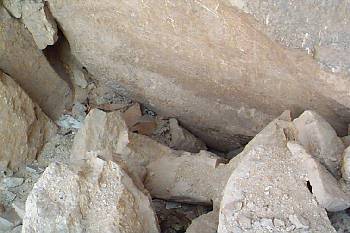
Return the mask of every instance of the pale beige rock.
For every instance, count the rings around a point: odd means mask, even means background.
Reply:
[[[341,138],[341,139],[345,147],[346,148],[350,146],[350,135],[346,136]]]
[[[138,189],[133,182],[121,168],[116,164],[112,162],[105,162],[97,158],[93,158],[87,161],[87,165],[90,169],[77,174],[64,165],[54,163],[49,166],[35,185],[26,202],[26,212],[23,221],[23,233],[49,233],[70,232],[74,233],[83,232],[95,233],[106,232],[145,233],[155,233],[159,232],[157,220],[150,203],[150,197]]]
[[[346,148],[343,153],[342,163],[341,170],[342,174],[342,178],[348,182],[350,182],[350,146]]]
[[[218,233],[247,232],[300,232],[300,230],[307,230],[310,232],[336,232],[329,221],[326,211],[317,202],[306,186],[306,182],[303,178],[303,173],[299,171],[300,164],[298,160],[293,158],[287,147],[288,138],[293,136],[291,132],[294,132],[293,125],[291,121],[276,120],[272,122],[249,143],[240,155],[240,162],[230,177],[225,188],[220,208],[219,219]],[[285,224],[278,224],[274,225],[274,218]]]
[[[191,225],[187,228],[186,233],[215,233],[217,232],[218,220],[218,213],[217,211],[213,211],[206,214],[200,216],[192,221]]]
[[[114,81],[120,83],[140,102],[152,107],[162,115],[177,118],[187,128],[197,136],[204,139],[208,146],[224,150],[239,147],[262,129],[273,119],[286,109],[290,109],[295,116],[306,109],[315,109],[336,128],[340,134],[345,134],[347,127],[345,123],[349,122],[350,95],[348,91],[350,87],[350,78],[343,76],[324,72],[310,56],[285,49],[259,31],[250,16],[239,12],[224,1],[211,0],[169,1],[156,0],[146,1],[138,0],[134,1],[94,0],[79,1],[73,0],[48,0],[50,9],[71,46],[72,52],[83,65],[101,82]]]
[[[0,169],[5,169],[8,167],[15,170],[29,162],[34,160],[44,144],[56,131],[56,127],[50,119],[43,113],[38,105],[32,102],[28,95],[8,76],[0,71],[0,114],[1,118],[0,123]]]
[[[171,136],[170,147],[177,150],[182,150],[194,153],[198,153],[201,150],[207,150],[206,145],[187,130],[181,127],[178,122],[175,118],[170,118],[169,121],[170,134]]]
[[[21,18],[22,14],[22,4],[23,0],[3,0],[2,3],[5,8],[10,12],[13,17],[17,18]]]
[[[62,114],[66,106],[70,105],[72,100],[70,88],[66,82],[62,80],[49,63],[42,52],[38,50],[29,31],[17,20],[11,17],[5,9],[0,4],[0,69],[10,75],[43,110],[49,117],[55,120]]]
[[[122,117],[120,112],[116,112],[106,113],[100,110],[95,109],[90,112],[85,120],[84,125],[76,135],[72,151],[71,161],[80,168],[90,156],[97,156],[106,160],[113,160],[123,165],[136,184],[141,188],[143,181],[145,186],[150,192],[153,197],[195,203],[213,204],[218,207],[221,197],[221,192],[227,180],[236,164],[234,160],[227,165],[223,164],[220,158],[206,151],[202,151],[197,154],[173,150],[145,136],[128,132],[126,125]],[[90,151],[94,151],[97,153],[89,154]]]
[[[293,156],[296,156],[300,161],[300,167],[303,168],[307,175],[307,179],[312,187],[312,192],[315,196],[319,204],[323,207],[329,211],[340,211],[346,209],[350,207],[350,196],[342,191],[336,179],[315,159],[311,155],[307,153],[305,149],[300,145],[298,143],[288,142],[287,146]]]
[[[313,111],[305,111],[303,114],[293,121],[298,131],[297,139],[300,143],[312,156],[320,161],[334,176],[338,177],[339,173],[340,163],[342,154],[344,150],[344,146],[341,140],[337,135],[335,131],[329,123],[324,119],[320,115]]]
[[[22,18],[23,22],[31,33],[36,44],[39,49],[45,49],[48,45],[52,45],[56,42],[58,38],[57,33],[57,27],[56,23],[51,14],[44,0],[24,0],[22,3]]]

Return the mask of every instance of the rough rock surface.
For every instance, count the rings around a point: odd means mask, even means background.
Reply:
[[[300,168],[303,168],[306,173],[308,181],[309,181],[312,189],[312,193],[314,194],[319,204],[323,207],[329,211],[341,211],[350,207],[350,195],[343,192],[340,187],[337,180],[316,160],[309,154],[306,151],[302,146],[297,143],[288,142],[287,146],[294,157],[295,155],[300,162]]]
[[[63,113],[65,106],[70,104],[71,100],[71,92],[67,83],[60,78],[60,77],[50,65],[42,52],[38,50],[29,31],[17,20],[11,17],[5,9],[0,5],[0,69],[10,75],[44,111],[48,116],[55,120]]]
[[[112,162],[105,162],[97,158],[87,161],[91,165],[90,169],[79,174],[74,173],[67,166],[54,163],[49,166],[34,187],[26,202],[26,212],[23,221],[23,233],[90,232],[97,232],[154,233],[159,232],[156,218],[151,206],[149,197],[138,189],[124,171],[116,164]]]
[[[310,1],[278,0],[260,0],[256,1],[242,0],[229,0],[233,5],[254,16],[261,24],[261,29],[271,38],[278,41],[287,47],[305,49],[308,53],[312,53],[315,59],[334,72],[348,72],[350,75],[350,60],[348,55],[350,51],[350,28],[349,30],[350,17],[348,13],[350,9],[349,1],[328,0]]]
[[[221,203],[220,210],[218,233],[249,232],[336,232],[330,222],[324,209],[320,207],[308,189],[302,173],[299,170],[299,162],[293,158],[287,147],[288,140],[293,137],[293,128],[290,121],[275,120],[271,123],[249,143],[241,154],[241,160],[229,179],[225,188],[223,199]]]
[[[0,156],[0,169],[3,170],[7,167],[15,170],[26,163],[34,160],[44,144],[56,131],[56,127],[42,111],[38,105],[32,102],[28,95],[8,76],[0,71],[0,114],[1,118],[0,123],[0,143],[1,147]]]
[[[192,223],[187,229],[186,233],[215,233],[217,232],[218,220],[218,213],[214,211],[212,211],[197,218],[192,221]]]
[[[344,76],[324,72],[312,58],[286,49],[271,40],[258,30],[258,26],[251,20],[250,16],[239,12],[227,3],[215,0],[170,2],[160,0],[144,1],[116,1],[106,0],[100,1],[48,0],[50,9],[67,39],[75,56],[88,70],[93,75],[101,81],[114,80],[122,85],[140,102],[152,107],[162,115],[175,117],[189,130],[204,139],[207,145],[225,150],[245,143],[285,109],[291,109],[293,114],[298,114],[306,109],[315,109],[324,117],[343,135],[346,130],[345,123],[349,121],[350,96],[348,92],[350,85],[350,79]]]
[[[39,49],[45,49],[48,45],[52,45],[56,42],[58,38],[57,33],[57,25],[49,11],[44,0],[4,0],[3,3],[4,7],[16,18],[21,18],[26,27],[31,33],[36,44]]]
[[[73,145],[71,161],[79,167],[85,160],[90,158],[88,152],[95,151],[93,155],[107,160],[117,161],[123,165],[137,185],[142,185],[143,181],[145,186],[150,192],[153,197],[164,199],[194,203],[213,204],[218,207],[221,198],[221,193],[232,171],[236,165],[235,159],[228,164],[223,164],[221,158],[207,151],[202,151],[196,154],[180,151],[176,151],[155,141],[148,137],[139,134],[129,133],[120,112],[116,112],[106,113],[100,110],[92,110],[85,120],[83,128],[77,134]]]
[[[298,131],[298,135],[297,138],[300,143],[307,151],[321,162],[334,176],[338,177],[339,173],[340,163],[342,154],[344,150],[344,146],[342,141],[337,135],[335,131],[329,123],[314,111],[305,111],[302,115],[293,121]]]
[[[173,119],[169,119],[169,124],[171,139],[170,143],[170,147],[177,150],[182,150],[194,153],[198,153],[201,150],[207,150],[206,145],[187,130],[181,127],[176,119],[172,118]]]

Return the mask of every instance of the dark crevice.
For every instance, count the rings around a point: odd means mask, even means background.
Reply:
[[[58,39],[54,45],[50,45],[46,47],[43,51],[43,53],[46,57],[48,61],[53,68],[60,77],[65,81],[66,81],[72,90],[73,86],[69,73],[70,72],[67,66],[64,61],[66,59],[65,55],[69,53],[70,53],[70,47],[68,42],[60,29],[58,29]]]
[[[312,188],[312,186],[310,182],[308,180],[307,182],[307,187],[311,193],[313,193]]]

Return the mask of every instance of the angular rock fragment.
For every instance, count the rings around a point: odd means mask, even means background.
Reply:
[[[208,146],[226,151],[244,145],[273,119],[286,109],[290,109],[294,115],[306,109],[315,109],[341,134],[345,134],[349,120],[350,96],[350,79],[342,75],[338,75],[321,70],[318,63],[303,53],[287,50],[261,32],[258,25],[249,15],[241,13],[224,1],[209,0],[201,1],[194,0],[169,2],[161,0],[152,0],[148,2],[138,0],[134,1],[88,0],[84,1],[68,0],[48,0],[50,10],[59,24],[71,47],[72,52],[91,74],[102,82],[117,82],[129,90],[133,97],[141,103],[151,106],[163,116],[176,118],[189,130],[204,140]]]
[[[213,211],[206,214],[200,216],[192,221],[192,224],[187,228],[186,233],[215,233],[217,232],[218,220],[218,213],[215,211]]]
[[[315,196],[319,204],[323,207],[329,211],[340,211],[346,209],[350,207],[350,195],[343,192],[340,187],[337,180],[316,160],[309,154],[305,150],[301,145],[292,142],[288,142],[287,146],[293,156],[296,156],[300,161],[300,165],[299,167],[304,169],[306,173],[308,182],[309,181],[312,188],[312,192]]]
[[[70,232],[91,232],[89,233],[112,232],[153,233],[159,232],[157,221],[154,212],[151,207],[149,196],[140,191],[133,182],[121,168],[116,164],[112,162],[105,162],[97,158],[86,161],[90,169],[77,174],[70,170],[67,166],[53,163],[46,170],[40,179],[35,185],[26,202],[26,212],[23,221],[23,233],[47,233]]]
[[[307,230],[310,232],[336,232],[330,222],[324,209],[320,207],[308,189],[305,180],[302,179],[303,173],[299,170],[300,162],[294,159],[287,147],[288,138],[294,136],[288,134],[295,131],[291,122],[277,119],[271,123],[249,143],[240,155],[240,162],[230,177],[225,188],[220,210],[218,233],[247,232],[281,232]]]
[[[344,146],[341,140],[337,135],[335,131],[330,124],[314,111],[305,111],[303,114],[293,121],[298,131],[297,139],[309,153],[320,161],[334,176],[338,177],[339,173],[340,163],[342,154],[344,150]]]
[[[11,17],[5,9],[0,4],[0,69],[10,75],[43,110],[49,117],[55,120],[62,114],[66,106],[70,105],[71,101],[71,92],[68,85],[55,71],[51,66],[42,52],[38,50],[29,31],[17,20]]]
[[[117,161],[124,166],[137,185],[141,186],[143,182],[153,197],[173,200],[185,202],[209,204],[213,202],[218,206],[221,198],[221,192],[235,165],[235,161],[227,165],[223,164],[221,159],[209,152],[203,151],[197,154],[173,150],[145,136],[128,132],[126,125],[120,113],[116,112],[106,113],[100,110],[95,109],[90,112],[85,120],[83,128],[77,134],[73,145],[71,159],[74,164],[82,165],[85,160],[90,158],[88,152],[95,151],[94,155],[107,160]]]
[[[22,4],[23,0],[3,0],[2,3],[5,8],[10,12],[13,17],[17,18],[21,18],[22,14]]]
[[[56,131],[56,127],[50,119],[43,113],[38,105],[32,102],[28,95],[8,76],[0,71],[0,114],[1,118],[0,123],[0,169],[2,170],[8,168],[15,170],[29,162],[33,161],[44,144]]]
[[[346,136],[341,138],[345,147],[346,148],[350,146],[350,135]]]
[[[197,153],[201,150],[205,150],[207,149],[204,143],[188,131],[180,126],[177,120],[173,118],[169,120],[171,139],[170,143],[170,147],[177,150],[182,150],[194,153]]]
[[[48,45],[52,45],[58,40],[57,33],[57,26],[44,0],[9,0],[11,1],[5,0],[4,5],[7,8],[11,14],[17,18],[21,17],[23,22],[28,29],[31,33],[36,44],[39,49],[45,49]]]

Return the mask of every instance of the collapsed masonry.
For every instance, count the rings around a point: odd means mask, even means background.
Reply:
[[[160,0],[144,1],[3,0],[0,4],[0,72],[0,171],[0,232],[136,232],[185,232],[189,233],[270,232],[341,232],[338,216],[350,219],[346,211],[350,206],[350,135],[346,136],[350,119],[350,80],[346,72],[334,72],[334,65],[342,58],[341,70],[349,66],[343,55],[332,61],[325,59],[325,54],[340,54],[341,42],[317,46],[313,58],[300,52],[283,47],[271,38],[281,36],[272,32],[282,25],[276,20],[264,26],[232,5],[252,14],[261,22],[261,13],[255,4],[242,1],[210,0],[165,2]],[[176,218],[163,212],[179,213],[180,205],[193,205]],[[330,63],[333,68],[329,70],[321,67],[315,60],[326,66]],[[307,37],[304,42],[309,46],[316,41]],[[346,35],[346,30],[339,25],[338,30]],[[297,46],[288,33],[293,48]]]

